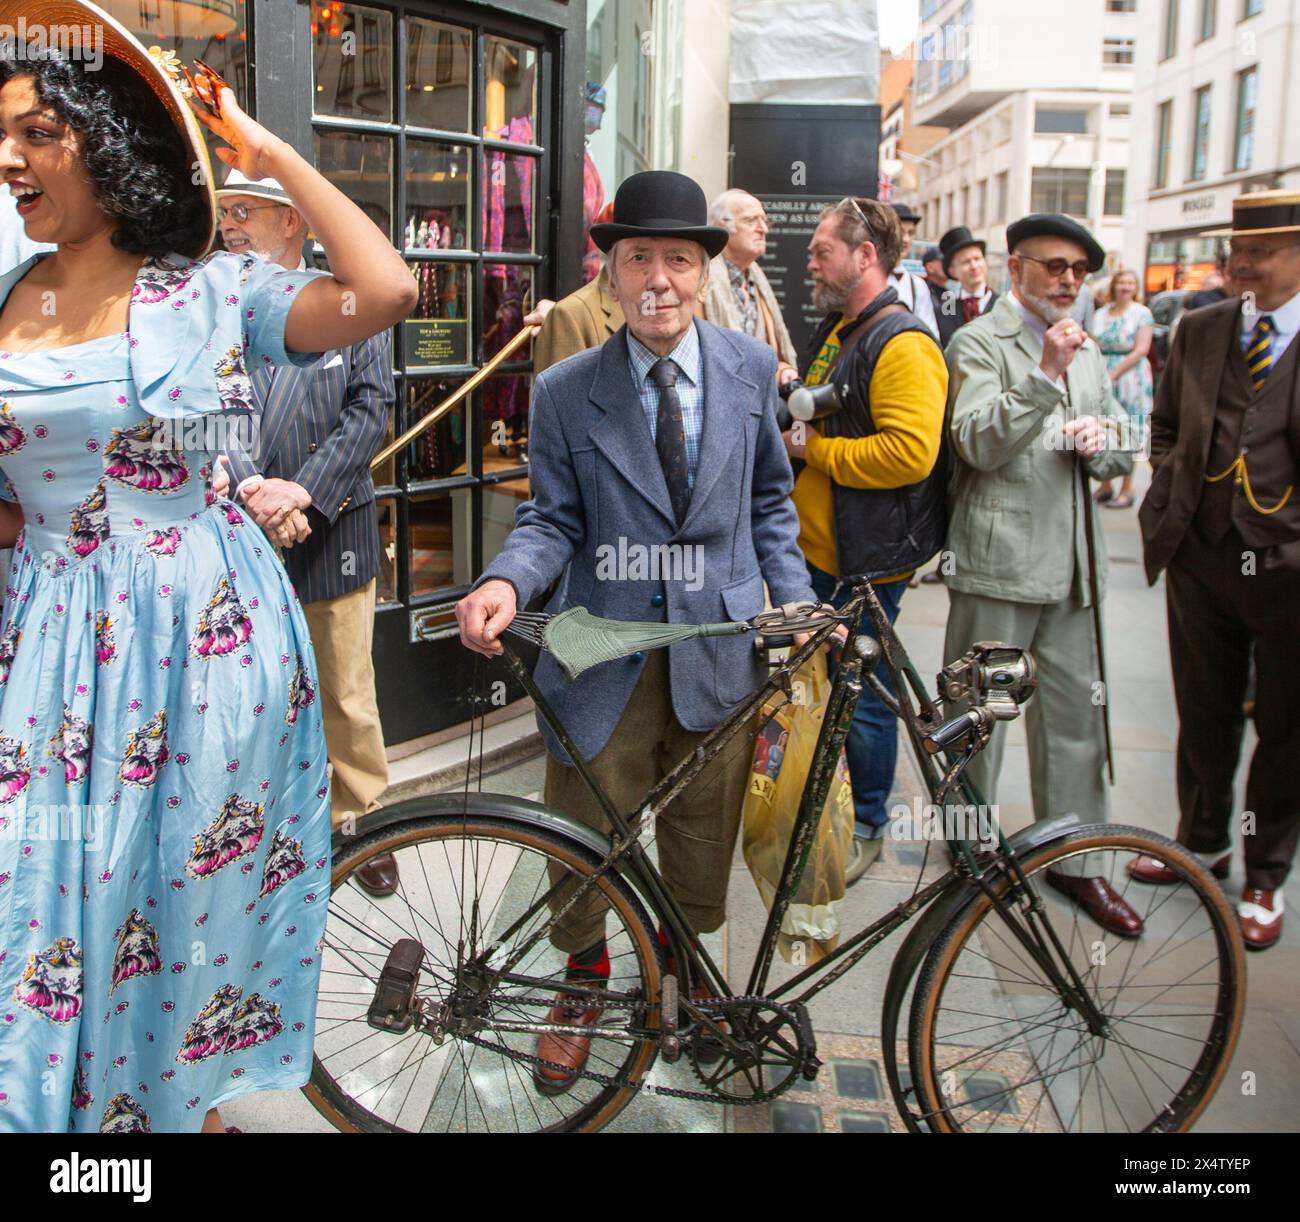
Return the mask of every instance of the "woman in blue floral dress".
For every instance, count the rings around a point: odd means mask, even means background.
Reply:
[[[202,255],[210,244],[216,210],[201,132],[172,75],[93,5],[80,6],[107,34],[103,68],[38,56],[0,62],[0,165],[31,239],[58,247],[0,278],[0,546],[15,546],[0,628],[0,1130],[220,1131],[219,1104],[245,1092],[302,1085],[309,1073],[330,864],[328,783],[314,662],[304,616],[273,548],[254,522],[210,488],[222,427],[251,409],[249,362],[301,363],[393,324],[410,306],[414,288],[399,256],[361,211],[219,89],[221,117],[203,120],[230,145],[218,154],[253,180],[273,174],[293,192],[332,258],[334,275],[289,272],[246,256]],[[40,22],[41,0],[23,5],[30,23]]]
[[[1153,378],[1148,357],[1152,340],[1154,319],[1150,311],[1138,300],[1139,284],[1137,274],[1132,269],[1123,268],[1116,271],[1110,282],[1111,302],[1095,311],[1091,327],[1106,362],[1115,397],[1126,410],[1131,436],[1125,441],[1135,450],[1146,451],[1153,400]],[[1133,506],[1132,471],[1123,478],[1118,498],[1114,494],[1110,481],[1102,484],[1095,494],[1096,501],[1121,510]]]

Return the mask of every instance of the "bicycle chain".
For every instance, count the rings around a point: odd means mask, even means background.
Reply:
[[[782,1085],[747,1098],[739,1099],[713,1091],[696,1091],[654,1084],[642,1080],[630,1081],[623,1075],[609,1075],[585,1068],[578,1069],[515,1050],[501,1043],[494,1043],[471,1034],[460,1034],[453,1037],[506,1056],[517,1062],[558,1071],[564,1075],[594,1081],[604,1086],[630,1090],[634,1092],[715,1104],[724,1103],[739,1106],[752,1106],[765,1103],[785,1093],[793,1084],[795,1075],[791,1075]],[[741,996],[726,999],[726,1005],[763,1006],[773,1010],[797,1028],[797,1020],[792,1012],[767,998],[760,996]],[[524,999],[513,997],[499,999],[518,1005],[525,1002],[554,1005],[554,998]],[[643,1005],[642,1001],[614,1000],[603,1004],[608,1008],[630,1008]],[[689,1058],[696,1076],[701,1076],[693,1058]]]

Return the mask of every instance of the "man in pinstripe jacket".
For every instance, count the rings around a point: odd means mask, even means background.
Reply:
[[[389,780],[371,657],[380,543],[369,463],[381,444],[395,395],[390,332],[386,331],[352,347],[329,352],[313,368],[280,367],[251,373],[260,412],[257,444],[252,454],[232,446],[226,460],[238,499],[283,552],[285,567],[305,608],[318,664],[327,745],[332,766],[331,801],[333,825],[376,809]],[[218,195],[223,240],[230,251],[253,253],[292,269],[302,265],[306,224],[282,188],[271,179],[252,183],[234,172]],[[358,872],[358,881],[374,895],[389,895],[397,888],[396,862],[390,857],[376,859]]]

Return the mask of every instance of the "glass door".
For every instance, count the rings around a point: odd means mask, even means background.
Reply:
[[[522,330],[547,250],[548,140],[551,57],[545,34],[510,22],[500,26],[430,14],[425,7],[312,3],[312,134],[317,168],[350,195],[402,250],[419,291],[416,307],[395,334],[394,354],[397,394],[387,432],[390,440],[442,402]],[[376,667],[387,740],[402,741],[466,720],[470,656],[458,644],[452,607],[500,548],[528,491],[527,471],[531,344],[525,344],[486,382],[375,473],[382,555],[376,628]]]

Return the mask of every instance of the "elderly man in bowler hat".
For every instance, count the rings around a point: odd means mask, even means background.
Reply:
[[[957,466],[950,496],[949,538],[943,571],[952,596],[944,656],[957,657],[974,641],[1001,641],[1031,650],[1039,666],[1037,697],[1025,708],[1034,816],[1041,821],[1073,813],[1086,823],[1107,819],[1105,706],[1093,700],[1104,668],[1097,633],[1107,560],[1087,478],[1109,479],[1131,470],[1132,458],[1114,435],[1126,413],[1113,398],[1102,354],[1071,315],[1080,284],[1104,262],[1104,251],[1088,231],[1062,214],[1033,214],[1010,225],[1007,232],[1013,293],[959,329],[948,347],[950,435]],[[1072,876],[1065,866],[1047,878],[1108,931],[1130,937],[1142,933],[1142,920],[1104,878]],[[973,760],[969,772],[990,804],[1003,756],[1006,728],[998,726],[988,747]]]
[[[1260,192],[1235,200],[1227,273],[1238,296],[1183,314],[1157,394],[1151,433],[1152,484],[1139,512],[1148,578],[1152,583],[1165,570],[1170,650],[1179,720],[1177,753],[1178,839],[1221,879],[1228,876],[1232,852],[1234,785],[1244,730],[1243,700],[1252,650],[1256,673],[1254,718],[1258,739],[1251,761],[1244,798],[1254,822],[1243,827],[1245,883],[1237,910],[1245,945],[1257,951],[1274,945],[1282,935],[1283,891],[1300,838],[1300,804],[1292,771],[1300,753],[1300,501],[1300,265],[1300,192]],[[1157,862],[1140,858],[1129,867],[1134,876],[1153,885],[1178,881]]]
[[[774,604],[814,598],[797,542],[798,522],[790,497],[793,479],[776,419],[776,355],[766,343],[693,317],[706,289],[709,261],[727,245],[728,232],[708,225],[705,196],[697,184],[679,173],[653,171],[632,175],[617,191],[612,223],[593,226],[592,238],[607,256],[610,286],[628,321],[615,337],[546,371],[536,380],[531,418],[530,501],[521,507],[504,549],[457,608],[463,644],[490,657],[503,652],[499,638],[519,609],[564,577],[547,610],[556,614],[578,604],[608,618],[693,623],[748,619],[764,608],[764,583]],[[548,653],[539,662],[535,680],[615,805],[632,811],[651,785],[697,746],[765,678],[765,668],[744,637],[684,643],[593,668],[568,684]],[[697,932],[714,931],[724,920],[728,879],[753,745],[741,734],[656,821],[659,861],[665,880]],[[569,955],[565,979],[591,982],[609,978],[604,902],[588,894],[561,916],[550,936]],[[602,571],[597,559],[621,543],[689,550],[703,561],[696,582]],[[545,802],[607,833],[606,818],[544,724],[548,751]],[[572,1087],[590,1052],[590,1038],[544,1033],[538,1041],[539,1060],[534,1077],[539,1091],[554,1096]],[[562,991],[548,1021],[591,1027],[601,1011]]]
[[[969,229],[963,226],[949,230],[941,238],[940,249],[945,275],[957,281],[960,287],[956,293],[945,291],[938,312],[941,345],[945,348],[961,326],[986,313],[991,309],[998,296],[987,284],[986,243],[973,237]]]

